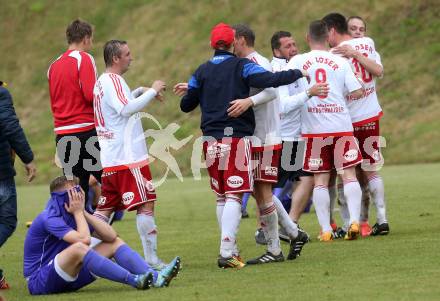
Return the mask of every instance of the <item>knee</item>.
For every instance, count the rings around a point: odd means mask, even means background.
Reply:
[[[72,246],[71,246],[75,255],[76,255],[79,257],[83,257],[90,249],[90,247],[84,243],[80,242],[75,242],[77,243],[72,244]]]

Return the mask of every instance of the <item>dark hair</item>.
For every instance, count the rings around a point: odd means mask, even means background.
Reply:
[[[366,31],[367,27],[365,20],[362,17],[358,16],[350,16],[347,20],[347,28],[348,26],[348,22],[353,19],[358,19],[362,21],[364,25]]]
[[[118,40],[111,40],[107,42],[106,42],[104,46],[104,59],[106,67],[111,67],[113,64],[113,57],[120,57],[121,55],[121,47],[122,45],[126,45],[127,43],[126,41]]]
[[[292,36],[290,32],[284,31],[278,31],[274,33],[271,39],[271,47],[273,52],[275,49],[279,49],[281,46],[280,39],[286,37],[290,37]]]
[[[69,179],[65,176],[60,176],[56,178],[50,183],[50,192],[60,191],[64,189],[64,188],[67,184],[78,185],[78,178],[74,177],[73,177],[70,179]]]
[[[312,41],[317,42],[321,42],[321,43],[326,41],[328,37],[328,28],[326,24],[323,20],[317,20],[312,22],[311,22],[309,26],[309,36]]]
[[[245,40],[248,47],[253,47],[255,43],[255,34],[251,28],[250,30],[250,27],[244,24],[237,24],[231,27],[235,30],[235,38],[244,37]]]
[[[342,34],[347,34],[348,32],[347,20],[346,19],[342,14],[338,13],[331,13],[327,15],[322,19],[325,23],[326,23],[329,30],[333,28],[334,28],[337,33]]]
[[[79,19],[75,19],[70,25],[69,24],[66,30],[66,36],[68,44],[77,43],[81,42],[85,37],[92,37],[93,30],[92,26],[88,23]]]

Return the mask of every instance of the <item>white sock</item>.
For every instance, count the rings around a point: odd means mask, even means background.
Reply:
[[[138,231],[142,244],[145,258],[146,262],[150,265],[154,265],[161,262],[157,255],[157,226],[156,228],[154,217],[152,212],[143,212],[136,215],[137,221],[137,227]]]
[[[350,224],[350,216],[346,200],[344,193],[343,184],[339,184],[337,185],[338,189],[338,197],[340,208],[340,214],[341,218],[343,221],[343,229],[344,231],[348,231]]]
[[[330,211],[329,213],[330,205],[330,198],[328,189],[326,186],[318,185],[313,188],[313,202],[319,223],[323,232],[331,232],[332,230],[330,223]]]
[[[296,223],[292,221],[289,215],[282,204],[280,200],[274,195],[273,194],[272,198],[274,205],[275,205],[279,223],[284,229],[287,233],[290,239],[295,239],[298,235],[298,227]]]
[[[361,206],[360,221],[363,222],[368,222],[369,214],[369,191],[368,186],[361,186],[362,193]]]
[[[361,202],[362,192],[358,181],[356,180],[351,180],[344,183],[344,193],[346,200],[350,216],[350,224],[355,223],[359,223],[361,207]]]
[[[223,198],[218,198],[217,201],[216,211],[217,219],[220,231],[221,231],[222,227],[221,221],[222,221],[223,212],[225,204],[225,199]]]
[[[369,178],[368,184],[372,197],[374,203],[376,207],[377,213],[376,212],[377,218],[377,223],[380,224],[387,222],[386,214],[386,210],[384,194],[384,186],[382,178],[377,174]]]
[[[220,252],[221,256],[227,258],[233,256],[236,251],[237,247],[236,242],[236,238],[241,218],[241,205],[239,199],[227,197],[224,207],[223,212],[221,224],[221,237]]]
[[[260,222],[264,233],[267,240],[267,251],[275,255],[280,255],[281,251],[279,236],[278,231],[278,217],[276,208],[274,202],[262,204],[259,208],[260,212]]]
[[[336,188],[336,184],[332,186],[330,186],[328,187],[330,200],[330,221],[334,220],[333,219],[333,214],[335,206],[336,200],[336,194],[337,190]]]

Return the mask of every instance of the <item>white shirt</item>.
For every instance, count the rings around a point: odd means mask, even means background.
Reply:
[[[310,85],[314,85],[317,82],[327,82],[329,86],[329,94],[325,97],[311,97],[302,108],[301,116],[302,126],[301,131],[303,137],[322,137],[352,135],[353,128],[351,120],[345,100],[345,94],[363,88],[356,78],[350,66],[346,60],[327,51],[317,50],[312,50],[310,52],[293,57],[286,66],[286,69],[303,69],[307,71],[311,80]]]
[[[308,84],[306,78],[302,78],[291,84],[278,87],[277,90],[279,100],[280,120],[280,130],[282,141],[296,141],[301,140],[301,108],[308,99],[306,92]],[[274,72],[282,71],[287,64],[287,60],[274,57],[271,63]]]
[[[138,114],[127,116],[122,115],[123,108],[135,101],[134,96],[140,93],[138,89],[132,93],[125,81],[121,76],[111,73],[103,73],[98,79],[94,88],[94,103],[95,123],[99,142],[101,150],[101,160],[104,171],[115,171],[132,167],[146,164],[148,159],[148,154],[141,121]],[[155,92],[146,91],[151,93],[149,97],[154,98]]]
[[[252,146],[258,149],[264,145],[267,146],[281,145],[280,128],[279,103],[275,89],[271,88],[260,90],[262,89],[251,88],[250,92],[250,96],[258,95],[261,92],[267,95],[266,99],[253,107],[256,125],[254,135],[257,139],[252,139]],[[255,51],[247,56],[247,58],[256,63],[268,71],[272,71],[272,67],[269,61]]]
[[[365,89],[365,97],[355,100],[351,99],[347,99],[347,102],[353,124],[359,126],[379,119],[383,114],[376,93],[376,78],[372,75],[354,58],[347,59],[355,73],[360,73]],[[381,65],[381,60],[379,54],[376,52],[374,42],[371,38],[367,37],[357,38],[341,42],[340,45],[349,45],[356,50],[360,52],[365,56]]]

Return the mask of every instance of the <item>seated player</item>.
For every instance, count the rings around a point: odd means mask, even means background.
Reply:
[[[98,277],[125,284],[141,290],[150,288],[150,286],[159,287],[167,286],[178,273],[180,268],[180,258],[177,257],[159,273],[153,270],[141,257],[119,238],[111,226],[90,214],[84,208],[84,193],[77,184],[77,180],[68,180],[64,175],[52,181],[50,188],[51,196],[45,209],[36,217],[27,234],[24,247],[24,276],[27,281],[30,294],[35,295],[42,295],[75,291],[93,282]],[[90,245],[92,231],[94,236],[103,241],[91,249]]]

